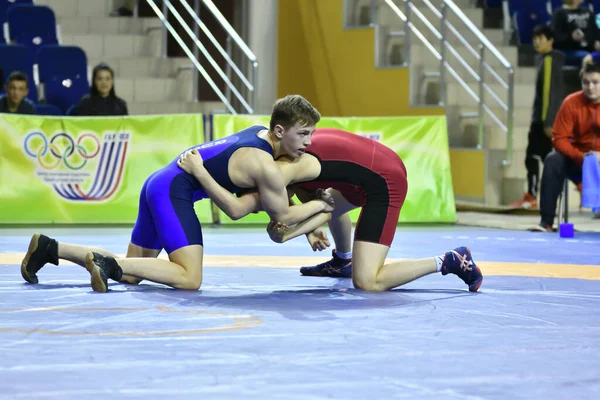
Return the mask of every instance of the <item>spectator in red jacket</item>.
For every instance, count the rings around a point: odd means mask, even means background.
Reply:
[[[563,187],[564,181],[567,177],[572,178],[576,183],[580,183],[583,159],[587,154],[595,154],[600,161],[600,64],[586,64],[581,72],[582,90],[570,95],[563,101],[553,125],[553,143],[554,151],[547,156],[544,162],[544,168],[541,182],[540,203],[541,223],[535,230],[540,231],[551,231],[555,216],[557,201]]]

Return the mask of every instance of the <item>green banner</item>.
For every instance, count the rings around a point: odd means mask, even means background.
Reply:
[[[178,115],[99,118],[40,117],[0,114],[0,223],[134,223],[136,218],[140,191],[145,180],[150,174],[166,165],[184,149],[205,141],[203,115]],[[201,222],[213,222],[209,201],[196,202],[196,210]]]
[[[331,118],[325,117],[319,122],[318,127],[325,128],[338,128],[377,140],[395,151],[401,158],[406,166],[408,179],[408,193],[400,215],[400,222],[413,223],[456,222],[456,213],[450,168],[449,147],[445,116],[433,116],[431,117],[401,117]],[[213,139],[219,139],[252,125],[268,126],[269,116],[242,115],[238,116],[222,115],[214,115],[213,120]],[[269,219],[265,212],[247,216],[235,223],[267,223]],[[224,213],[220,212],[221,223],[232,222]],[[357,221],[360,210],[354,210],[351,214],[353,222]]]

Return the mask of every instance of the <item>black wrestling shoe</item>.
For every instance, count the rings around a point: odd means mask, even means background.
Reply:
[[[301,274],[305,276],[319,276],[328,277],[347,278],[351,278],[352,274],[352,260],[340,258],[334,249],[332,252],[332,259],[315,266],[305,266],[300,268]]]
[[[47,262],[55,265],[59,265],[58,254],[58,241],[41,234],[37,233],[32,236],[28,250],[21,264],[21,274],[25,281],[34,284],[38,283],[37,273]]]
[[[91,275],[91,285],[93,290],[97,292],[108,292],[108,278],[117,281],[121,280],[123,272],[121,268],[113,257],[104,256],[95,252],[87,252],[85,260],[85,267]]]

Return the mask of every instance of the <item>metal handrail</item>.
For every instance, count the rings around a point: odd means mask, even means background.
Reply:
[[[458,6],[451,0],[442,0],[440,12],[429,0],[420,0],[441,20],[441,33],[433,25],[410,0],[403,0],[405,7],[404,13],[393,0],[383,0],[404,23],[405,60],[410,61],[410,53],[409,49],[411,32],[421,41],[440,62],[440,71],[435,75],[440,77],[441,96],[442,104],[446,106],[446,84],[445,71],[453,76],[459,84],[475,101],[478,105],[478,149],[483,147],[485,113],[503,130],[506,136],[506,157],[502,164],[506,166],[512,164],[512,152],[514,109],[514,69],[512,65],[470,20]],[[477,73],[448,41],[449,32],[457,36],[458,40],[479,60],[479,67]],[[447,60],[447,49],[479,84],[478,95],[474,92],[456,70],[450,66]],[[477,52],[448,20],[448,11],[453,12],[476,38],[479,43]],[[414,25],[411,18],[412,13],[416,15],[419,19],[442,43],[441,52],[437,51],[435,47]],[[494,56],[508,72],[508,82],[505,82],[486,60],[488,52]],[[507,92],[507,99],[506,104],[486,82],[486,70]],[[506,118],[500,119],[485,103],[486,93],[497,102],[506,113]]]
[[[250,113],[252,114],[256,108],[256,99],[258,71],[258,66],[259,66],[257,58],[248,46],[218,9],[214,4],[212,0],[202,0],[203,4],[207,7],[225,30],[228,36],[241,50],[251,64],[251,79],[253,89],[249,89],[251,94],[250,103],[252,106],[252,110]],[[179,0],[184,1],[186,0]]]
[[[167,32],[170,32],[195,67],[194,76],[194,98],[197,102],[197,93],[198,73],[203,77],[231,114],[238,114],[232,103],[231,94],[235,96],[244,111],[249,114],[253,114],[255,110],[256,98],[256,84],[258,64],[257,59],[254,54],[221,13],[211,0],[198,0],[194,0],[194,9],[184,0],[178,0],[184,9],[190,14],[194,23],[193,31],[169,0],[162,0],[162,10],[156,4],[154,0],[147,0],[149,5],[160,19],[163,25],[163,57],[167,56],[166,50]],[[199,17],[199,7],[200,1],[206,6],[227,33],[227,51],[222,47]],[[231,44],[232,40],[238,46],[245,57],[251,64],[249,79],[233,61]],[[205,34],[226,62],[226,70],[224,71],[206,49],[198,37],[198,27]],[[213,68],[225,84],[224,93],[198,61],[198,49],[203,54],[207,61]],[[191,39],[194,45],[193,52],[187,46],[168,20],[168,13],[172,14]],[[231,80],[233,70],[249,94],[248,99],[243,96]]]
[[[194,20],[196,23],[223,57],[227,61],[228,67],[231,67],[242,82],[250,90],[254,90],[254,86],[248,81],[246,77],[233,61],[230,55],[232,50],[227,51],[223,48],[214,36],[206,26],[200,19],[195,11],[184,1],[182,4],[186,10]],[[247,56],[251,61],[256,62],[256,57],[251,51]],[[226,38],[229,42],[231,39],[231,35]],[[245,47],[245,43],[243,42]]]

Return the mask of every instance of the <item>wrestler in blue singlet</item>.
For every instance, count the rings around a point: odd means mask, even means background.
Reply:
[[[194,202],[208,197],[200,184],[195,178],[178,167],[177,162],[181,156],[177,156],[171,163],[149,176],[141,189],[138,216],[132,233],[131,242],[140,247],[159,250],[163,248],[170,253],[182,247],[196,244],[203,245],[201,226],[194,210]],[[260,126],[253,126],[225,138],[195,146],[181,153],[194,149],[198,150],[203,159],[204,167],[219,184],[232,193],[242,190],[233,184],[228,173],[228,165],[231,155],[238,149],[244,147],[253,147],[266,151],[273,156],[273,149],[267,141],[258,137],[257,133],[268,128]]]

